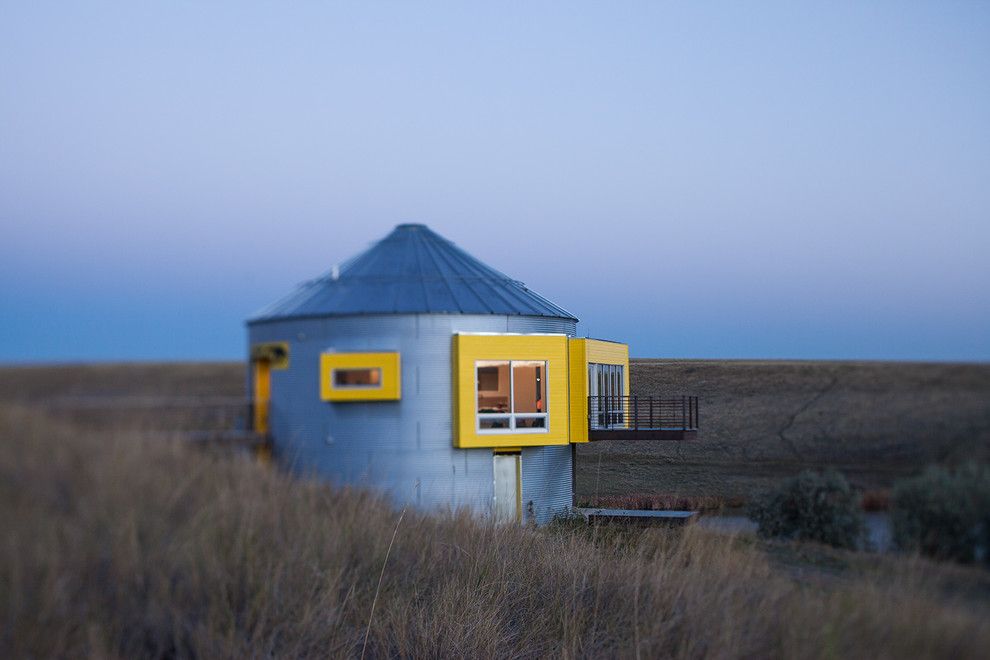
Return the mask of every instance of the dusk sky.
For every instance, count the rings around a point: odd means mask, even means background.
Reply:
[[[496,3],[160,2],[47,2],[31,0],[0,8],[0,333],[1,362],[157,359],[238,359],[245,354],[247,316],[384,236],[399,222],[420,222],[577,315],[579,334],[627,341],[638,357],[990,360],[990,2],[689,3]]]

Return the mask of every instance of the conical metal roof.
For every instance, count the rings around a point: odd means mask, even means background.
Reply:
[[[300,285],[295,292],[260,311],[247,323],[255,323],[288,318],[367,314],[457,313],[537,316],[576,319],[573,315],[529,289],[523,284],[484,264],[422,224],[401,224],[383,239],[364,252],[342,264],[326,275]]]

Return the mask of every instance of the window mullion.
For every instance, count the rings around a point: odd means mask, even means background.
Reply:
[[[510,429],[515,430],[516,428],[516,423],[514,407],[514,372],[513,363],[510,359],[509,364],[510,387],[509,400]]]

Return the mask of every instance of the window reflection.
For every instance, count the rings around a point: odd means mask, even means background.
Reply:
[[[543,375],[545,371],[545,362],[528,362],[514,361],[512,365],[513,377],[513,413],[539,413],[546,412],[546,400],[545,379]]]
[[[475,362],[477,399],[476,408],[479,431],[494,432],[501,430],[546,431],[548,425],[547,384],[547,361],[535,361],[483,360]]]
[[[477,413],[510,413],[509,401],[511,386],[509,373],[510,365],[509,361],[480,361],[476,364],[477,374]]]
[[[486,417],[479,419],[479,428],[484,429],[506,429],[510,428],[510,416],[504,416],[502,417]]]
[[[335,388],[372,388],[381,387],[381,368],[374,368],[354,368],[342,369],[338,368],[333,370],[333,383]]]

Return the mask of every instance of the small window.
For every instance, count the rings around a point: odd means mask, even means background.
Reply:
[[[548,431],[547,380],[547,361],[531,361],[487,360],[476,362],[477,411],[477,428],[479,432],[490,433],[508,432],[535,433],[544,433]]]
[[[380,368],[354,368],[344,369],[338,368],[333,370],[333,380],[335,388],[380,388],[382,383],[382,374]]]
[[[356,352],[327,352],[320,355],[320,396],[322,400],[333,402],[393,401],[401,399],[401,360],[398,352],[361,353]]]

